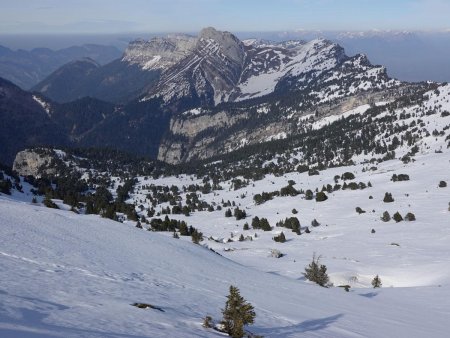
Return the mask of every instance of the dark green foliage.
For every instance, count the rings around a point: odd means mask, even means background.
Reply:
[[[116,201],[120,203],[122,203],[130,197],[129,194],[129,193],[133,191],[133,188],[134,184],[138,181],[135,179],[129,179],[128,181],[127,179],[123,185],[119,185],[116,191],[117,192],[117,196]]]
[[[341,179],[344,180],[351,180],[355,179],[355,177],[353,173],[349,172],[345,172],[345,173],[341,175]]]
[[[243,230],[249,230],[249,224],[246,222],[243,227]]]
[[[396,212],[393,216],[393,218],[397,223],[403,221],[403,218],[399,212]]]
[[[328,199],[327,195],[322,191],[321,192],[317,192],[316,195],[316,202],[320,202],[324,201]]]
[[[408,177],[410,176],[406,174],[402,174],[396,175],[398,174],[393,174],[392,178],[390,179],[394,182],[401,181],[407,181],[411,178]]]
[[[365,211],[361,208],[360,207],[356,207],[356,211],[359,215],[360,214],[367,212]]]
[[[371,283],[374,289],[375,288],[379,288],[383,285],[382,284],[381,280],[378,275],[376,275],[372,281]]]
[[[269,193],[265,192],[262,192],[262,194],[255,194],[255,196],[253,197],[255,204],[259,205],[262,204],[267,201],[272,200],[274,196],[278,196],[281,194],[277,191]]]
[[[296,214],[299,212],[295,209],[296,208],[292,209],[292,214]]]
[[[170,219],[166,214],[164,220],[157,218],[152,219],[150,222],[151,227],[148,229],[153,231],[172,232],[178,230],[181,236],[190,236],[196,229],[191,226],[188,227],[185,221],[176,220],[174,219]]]
[[[233,178],[235,179],[232,179],[232,186],[234,190],[237,190],[242,188],[248,185],[248,182],[242,180],[237,178]]]
[[[148,308],[157,310],[161,312],[165,312],[161,307],[155,306],[151,304],[145,303],[133,303],[131,305],[141,309],[146,309]]]
[[[329,282],[329,278],[327,274],[327,269],[325,265],[321,265],[320,262],[320,256],[316,258],[316,256],[314,255],[311,263],[305,268],[305,272],[304,274],[305,278],[323,287],[327,287],[327,286]]]
[[[307,172],[309,171],[309,167],[306,165],[298,165],[296,169],[296,171],[298,171],[300,173]]]
[[[199,244],[203,239],[203,234],[196,229],[195,228],[191,235],[192,242],[196,244]]]
[[[5,180],[0,180],[0,193],[7,194],[7,195],[11,195],[11,192],[12,184],[9,178]]]
[[[273,238],[274,241],[277,242],[283,243],[287,241],[286,240],[285,236],[283,232],[280,233],[280,234],[274,237]]]
[[[225,217],[232,217],[232,213],[231,209],[227,209],[225,212]]]
[[[308,175],[311,176],[319,175],[320,174],[318,170],[316,169],[311,169],[308,171]]]
[[[189,228],[188,228],[186,223],[184,222],[180,222],[179,226],[178,227],[179,232],[181,236],[189,236]]]
[[[244,236],[243,235],[242,233],[239,238],[240,243],[241,242],[245,240]]]
[[[270,231],[271,229],[271,227],[267,219],[265,218],[261,218],[260,220],[258,216],[255,216],[252,220],[252,228],[255,229],[260,229],[264,231]]]
[[[314,198],[314,194],[313,194],[312,190],[308,189],[307,191],[306,189],[305,195],[305,199],[308,200],[312,200]]]
[[[388,203],[394,202],[394,200],[391,193],[386,192],[384,198],[383,197],[383,202]]]
[[[288,218],[287,218],[283,221],[279,221],[276,225],[280,227],[284,227],[290,229],[299,235],[301,234],[300,227],[300,223],[297,217],[290,217]]]
[[[320,225],[320,223],[315,219],[313,219],[312,223],[311,221],[311,226],[316,227]]]
[[[389,222],[391,219],[391,217],[388,211],[385,211],[382,216],[381,219],[384,222]]]
[[[245,219],[246,218],[246,214],[245,210],[242,210],[237,207],[234,210],[234,216],[236,219],[237,220]]]
[[[234,338],[240,338],[244,337],[244,326],[246,325],[253,324],[256,314],[253,306],[249,303],[241,296],[238,288],[234,286],[230,286],[229,293],[224,309],[222,310],[223,316],[222,322],[224,326],[226,332],[230,336]]]
[[[416,221],[416,218],[414,214],[410,212],[408,212],[405,216],[405,218],[404,216],[405,221]]]
[[[46,207],[50,208],[59,209],[57,205],[56,205],[47,195],[43,201],[43,203]]]
[[[282,188],[281,187],[280,194],[282,196],[294,196],[298,195],[299,192],[295,189],[293,185],[289,185]]]

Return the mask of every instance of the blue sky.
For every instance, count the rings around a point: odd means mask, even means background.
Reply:
[[[93,33],[97,34],[129,32],[195,32],[206,26],[213,26],[219,29],[235,32],[254,31],[319,30],[368,30],[372,29],[415,30],[450,30],[450,0],[0,0],[0,34],[31,33]]]

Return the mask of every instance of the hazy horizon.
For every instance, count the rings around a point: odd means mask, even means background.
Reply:
[[[195,36],[200,32],[198,31],[178,31],[156,32],[136,32],[104,33],[100,34],[96,33],[23,33],[0,33],[0,46],[6,47],[13,50],[23,49],[28,50],[36,48],[47,48],[56,50],[78,45],[89,44],[110,45],[118,48],[124,50],[129,42],[136,39],[150,39],[156,36],[163,36],[176,33],[187,34]],[[414,35],[438,37],[450,37],[450,30],[435,30],[431,31],[421,30],[377,30],[370,29],[366,30],[308,30],[262,31],[229,31],[241,39],[256,38],[267,39],[275,41],[281,41],[285,39],[293,39],[301,37],[312,38],[322,36],[326,37],[333,36],[343,33],[410,33]]]
[[[219,29],[237,32],[260,31],[293,31],[301,29],[312,30],[369,30],[373,29],[408,30],[445,30],[450,29],[448,18],[450,11],[450,2],[443,0],[283,0],[276,1],[266,0],[172,0],[168,1],[156,0],[130,0],[126,2],[113,2],[106,0],[34,0],[31,5],[29,0],[18,0],[12,1],[0,0],[2,10],[0,14],[0,31],[7,34],[48,33],[68,33],[72,34],[91,33],[96,34],[142,32],[195,32],[206,26],[213,26]]]

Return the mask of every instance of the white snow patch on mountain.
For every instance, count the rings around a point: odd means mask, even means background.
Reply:
[[[37,96],[36,95],[32,95],[33,99],[44,109],[49,117],[51,116],[51,112],[50,108],[51,108],[50,104],[46,102]]]

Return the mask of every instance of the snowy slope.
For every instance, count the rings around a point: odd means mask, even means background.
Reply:
[[[449,253],[450,227],[448,204],[450,200],[450,190],[438,187],[439,180],[450,181],[450,152],[419,155],[414,162],[406,165],[397,159],[381,163],[376,171],[368,170],[370,164],[329,169],[316,176],[310,176],[306,173],[290,173],[280,177],[271,175],[244,188],[235,191],[228,185],[223,185],[224,190],[200,196],[207,202],[220,204],[221,200],[235,201],[238,206],[246,211],[248,218],[238,221],[224,217],[225,210],[209,212],[197,212],[188,217],[170,214],[171,218],[183,219],[202,231],[206,237],[212,237],[221,241],[205,240],[206,244],[235,261],[269,272],[274,272],[297,279],[302,276],[303,268],[311,259],[314,252],[323,256],[324,263],[328,266],[332,281],[335,285],[348,284],[355,287],[371,287],[372,277],[379,273],[387,286],[399,287],[414,286],[435,286],[439,284],[450,284],[450,257]],[[260,205],[254,205],[253,196],[258,193],[276,191],[287,185],[289,180],[296,182],[295,189],[314,190],[328,184],[334,185],[334,177],[348,171],[356,175],[354,182],[370,182],[372,186],[363,190],[341,190],[328,194],[329,199],[324,202],[306,201],[301,195],[294,197],[279,197]],[[276,227],[270,232],[258,230],[243,230],[244,222],[250,223],[254,216],[267,218],[272,226],[287,217],[297,216],[303,228],[309,226],[311,234],[296,235],[286,228]],[[406,213],[413,212],[417,218],[416,222],[386,223],[379,220],[385,210],[392,216],[398,210],[404,218]],[[410,182],[391,182],[393,173],[410,175]],[[287,256],[278,260],[268,258],[271,249],[278,249]],[[271,238],[282,231],[289,240],[284,244],[274,242]],[[384,192],[390,192],[396,200],[392,203],[383,203]],[[169,179],[152,182],[157,185],[176,185],[177,181]],[[240,234],[253,237],[252,241],[238,242]],[[194,183],[187,177],[178,181],[180,186]],[[312,219],[317,219],[322,225],[316,228],[311,227]],[[355,210],[359,206],[367,213],[359,215]],[[298,210],[298,214],[291,214],[294,208]],[[137,193],[135,200],[142,199]],[[376,230],[376,234],[371,234],[372,229]]]
[[[90,216],[81,216],[69,212],[48,209],[0,198],[0,263],[2,274],[0,282],[0,337],[181,337],[222,336],[215,332],[201,327],[202,317],[209,314],[218,319],[230,284],[237,285],[246,299],[256,307],[257,319],[252,331],[270,337],[370,337],[388,336],[419,337],[425,336],[444,337],[447,331],[449,287],[383,289],[375,291],[359,290],[348,293],[339,288],[325,289],[301,281],[255,270],[233,262],[199,246],[159,234],[136,229],[126,225]],[[161,308],[164,312],[156,310],[141,310],[129,305],[134,302],[146,302]]]
[[[272,46],[259,46],[259,51],[250,61],[248,66],[244,70],[244,77],[239,85],[240,96],[237,101],[263,96],[273,92],[276,86],[281,79],[286,76],[303,77],[312,71],[316,76],[336,66],[342,57],[342,52],[337,45],[333,44],[326,40],[320,39],[316,39],[306,43],[300,44],[294,48],[285,49]],[[267,63],[275,63],[275,66],[267,66]],[[253,71],[253,75],[245,76],[245,74]],[[257,69],[256,73],[253,69]]]
[[[297,171],[276,176],[270,175],[234,191],[231,181],[219,182],[223,189],[206,194],[198,193],[200,199],[217,206],[228,199],[247,212],[247,219],[239,220],[224,217],[225,209],[212,211],[196,211],[187,216],[170,214],[170,218],[184,220],[204,233],[205,239],[200,246],[192,244],[188,238],[174,239],[171,233],[156,233],[134,228],[134,222],[121,223],[30,204],[30,186],[22,181],[24,194],[14,191],[11,197],[0,196],[0,337],[177,337],[222,336],[217,332],[201,328],[202,319],[206,314],[220,320],[228,288],[232,284],[240,288],[243,296],[255,306],[257,318],[250,331],[269,337],[447,337],[450,300],[450,187],[438,187],[440,181],[450,182],[450,152],[448,147],[450,119],[450,84],[425,94],[429,98],[419,105],[385,111],[373,117],[376,122],[389,114],[403,117],[391,121],[398,137],[409,131],[398,127],[417,123],[417,153],[408,164],[400,160],[412,147],[405,142],[395,149],[395,159],[379,163],[368,161],[377,154],[370,153],[353,156],[354,166],[330,168],[313,177]],[[278,191],[292,180],[296,189],[319,189],[328,184],[333,185],[344,172],[354,173],[354,183],[364,182],[368,187],[364,189],[327,191],[328,201],[304,200],[304,195],[278,197],[256,206],[252,197],[257,193]],[[155,179],[140,177],[129,202],[143,205],[143,211],[136,207],[141,215],[147,215],[149,184],[180,187],[202,183],[202,177],[180,175]],[[314,253],[320,255],[335,286],[351,285],[349,294],[339,287],[324,289],[305,281],[302,274]],[[291,216],[299,217],[303,233],[299,236],[285,228],[275,227],[276,222]],[[410,222],[380,221],[383,211],[415,214],[417,220]],[[274,228],[267,232],[242,227],[255,216],[265,217]],[[146,302],[164,310],[141,310],[131,306],[135,302]],[[364,105],[346,112],[342,116],[364,115],[368,107]],[[332,116],[313,123],[312,127],[319,130],[338,117]],[[378,274],[384,287],[375,290],[371,288],[371,279]],[[288,242],[278,244],[271,239],[283,230]],[[409,181],[392,182],[392,174],[408,174]],[[278,249],[285,255],[278,259],[269,256],[271,249]],[[385,192],[393,193],[394,203],[382,202]],[[166,202],[155,206],[157,213],[170,205]],[[389,145],[393,136],[378,135]],[[312,219],[317,219],[321,226],[311,227]],[[186,193],[181,193],[182,203],[186,204]],[[301,159],[302,153],[298,153],[290,159]],[[366,213],[357,214],[356,207],[362,208]],[[123,182],[116,178],[114,189]],[[278,162],[276,156],[265,164]],[[239,242],[240,234],[249,239]]]

